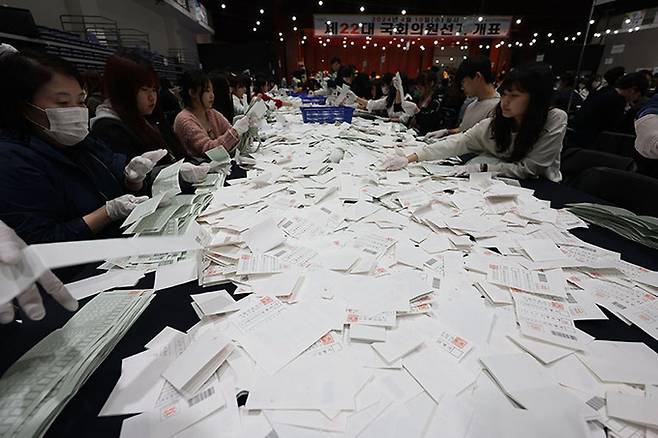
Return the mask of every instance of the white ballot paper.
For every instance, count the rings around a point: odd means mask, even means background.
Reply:
[[[175,195],[181,192],[179,181],[179,173],[184,161],[183,158],[177,162],[161,170],[153,181],[152,188],[152,194],[154,198],[162,194],[169,195]]]
[[[128,216],[124,221],[121,226],[122,229],[138,221],[155,212],[165,196],[165,193],[161,193],[139,204],[132,210]]]
[[[251,227],[248,231],[243,234],[245,242],[253,252],[264,253],[276,247],[285,242],[285,237],[282,231],[277,226],[276,222],[270,217],[266,220]]]
[[[629,308],[620,312],[623,316],[658,341],[658,299],[654,299],[643,304]]]
[[[332,329],[333,324],[313,303],[303,302],[292,305],[286,305],[274,297],[268,296],[250,296],[248,304],[240,311],[231,317],[232,324],[237,328],[236,339],[256,362],[261,367],[269,374],[273,374],[291,361]]]
[[[221,290],[219,291],[213,291],[199,294],[191,295],[191,297],[205,315],[210,315],[221,314],[236,311],[240,309],[240,305],[236,302],[226,290]]]
[[[555,244],[554,242],[548,239],[532,239],[530,240],[526,240],[518,241],[521,247],[533,261],[538,262],[565,259],[566,257]]]
[[[607,392],[606,397],[608,416],[643,425],[649,427],[658,429],[658,398],[625,394],[620,392]]]
[[[79,300],[90,296],[113,288],[134,286],[145,275],[145,271],[135,270],[114,269],[93,277],[86,278],[75,282],[66,284],[67,288],[73,297]]]
[[[649,385],[658,385],[658,355],[645,344],[640,342],[624,342],[597,340],[588,345],[585,351],[577,354],[579,359],[596,375],[604,382]]]
[[[523,335],[573,349],[582,350],[589,341],[594,340],[591,337],[587,338],[583,332],[577,330],[565,303],[548,297],[525,293],[517,290],[512,290],[512,296],[514,300],[517,317],[521,332]]]
[[[488,266],[487,277],[487,281],[499,285],[539,294],[551,295],[566,298],[565,281],[560,272],[556,271],[541,272],[531,271],[520,267],[516,267],[499,264],[491,263]]]
[[[237,275],[258,274],[264,274],[280,272],[281,268],[277,258],[274,256],[266,254],[242,254],[238,260],[237,271]]]
[[[214,331],[208,331],[200,337],[193,340],[181,355],[176,358],[162,374],[169,383],[187,397],[191,397],[200,390],[204,384],[226,359],[230,355],[234,348],[230,340],[224,336]]]
[[[389,332],[387,338],[386,342],[377,342],[372,344],[372,346],[381,356],[386,362],[390,364],[408,354],[420,346],[424,343],[422,336],[417,332],[407,329],[398,328]]]

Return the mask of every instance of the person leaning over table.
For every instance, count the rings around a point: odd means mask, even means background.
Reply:
[[[150,151],[164,151],[160,164],[153,173],[154,176],[163,166],[172,164],[183,156],[184,152],[163,117],[152,117],[158,110],[158,94],[160,82],[156,72],[148,61],[134,54],[125,53],[112,55],[105,64],[104,79],[107,100],[97,108],[96,115],[90,122],[92,136],[107,144],[116,153],[124,154],[130,159]],[[210,169],[208,163],[197,166],[191,163],[184,163],[180,170],[180,177],[186,183],[190,184],[202,182],[206,177]],[[160,119],[160,128],[155,122]]]
[[[22,259],[22,251],[26,246],[25,242],[7,225],[0,221],[0,267],[19,265]],[[38,278],[38,282],[47,294],[52,296],[63,307],[72,312],[78,310],[78,302],[71,295],[62,282],[48,269]],[[46,311],[36,283],[32,283],[15,298],[17,305],[29,319],[37,321],[44,318]],[[0,324],[9,324],[16,318],[13,300],[0,304]]]
[[[362,98],[356,97],[356,102],[359,108],[371,111],[385,110],[391,121],[399,122],[406,124],[419,110],[415,103],[405,100],[404,88],[402,82],[398,78],[388,72],[382,79],[382,88],[388,90],[385,96],[377,100],[367,100]]]
[[[500,87],[502,94],[500,104],[496,107],[494,116],[480,122],[466,132],[454,135],[426,146],[417,152],[407,156],[399,154],[388,156],[381,166],[387,170],[397,170],[405,167],[410,162],[437,160],[478,152],[479,156],[470,161],[463,169],[465,173],[488,171],[509,177],[521,178],[544,177],[555,182],[561,181],[560,164],[560,156],[567,123],[567,115],[563,110],[549,108],[552,95],[552,76],[549,68],[539,63],[518,68],[508,73]]]
[[[79,73],[73,65],[63,59],[47,54],[4,53],[0,54],[0,95],[4,98],[0,110],[0,219],[12,228],[27,244],[91,239],[97,237],[118,234],[118,228],[111,225],[128,216],[136,206],[148,198],[144,196],[138,197],[125,191],[136,193],[143,189],[143,181],[163,154],[157,151],[138,156],[127,162],[125,155],[113,153],[106,145],[88,136],[88,113]]]
[[[181,94],[185,108],[177,115],[174,125],[174,131],[190,157],[203,157],[204,153],[217,147],[223,147],[230,153],[240,141],[240,136],[248,130],[251,123],[249,117],[240,118],[233,127],[225,117],[213,108],[214,97],[214,90],[210,77],[200,70],[185,72],[180,80]]]

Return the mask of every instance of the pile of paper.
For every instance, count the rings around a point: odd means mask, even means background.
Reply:
[[[0,410],[1,414],[0,433],[3,437],[26,436],[41,436],[70,399],[110,352],[148,305],[153,296],[151,291],[117,291],[99,294],[73,316],[63,327],[52,332],[18,360],[0,379]]]
[[[658,218],[647,216],[640,216],[621,208],[598,204],[581,203],[569,205],[569,210],[575,214],[588,222],[611,230],[628,239],[635,241],[652,248],[658,248]]]
[[[297,111],[280,112],[262,131],[262,147],[250,157],[240,157],[249,166],[246,177],[182,201],[187,230],[204,248],[195,257],[171,255],[113,262],[124,267],[156,268],[156,290],[195,279],[208,289],[189,298],[200,321],[184,333],[167,327],[145,346],[146,351],[123,360],[122,374],[100,415],[140,414],[123,421],[122,437],[270,437],[402,437],[602,437],[607,429],[612,437],[650,436],[655,430],[654,402],[658,355],[642,344],[600,341],[578,329],[574,321],[606,319],[601,307],[658,339],[658,274],[623,261],[620,254],[598,248],[573,236],[569,230],[588,225],[568,210],[557,210],[514,182],[481,172],[457,179],[450,162],[414,164],[395,172],[381,172],[379,162],[396,147],[410,154],[421,144],[397,124],[359,119],[338,125],[304,125]],[[234,297],[211,286],[230,282],[238,286]],[[98,277],[98,287],[130,279]],[[235,394],[249,392],[245,407],[237,408]],[[161,202],[151,215],[168,208]]]

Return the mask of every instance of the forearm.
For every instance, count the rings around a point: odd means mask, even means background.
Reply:
[[[95,234],[99,233],[112,223],[108,213],[106,208],[107,207],[103,206],[98,209],[86,215],[82,218],[91,231]]]
[[[144,184],[143,181],[138,182],[130,181],[126,178],[124,180],[124,185],[127,190],[131,192],[138,192],[142,190]]]

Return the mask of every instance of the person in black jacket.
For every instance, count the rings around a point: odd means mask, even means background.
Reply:
[[[99,236],[108,236],[118,229],[112,225],[127,216],[145,197],[137,197],[125,191],[139,192],[148,173],[152,170],[162,153],[156,151],[127,161],[125,155],[113,153],[107,146],[88,136],[88,112],[79,74],[73,65],[62,59],[48,55],[27,55],[13,53],[0,55],[0,94],[4,97],[0,110],[0,219],[13,229],[28,244],[89,239]]]

